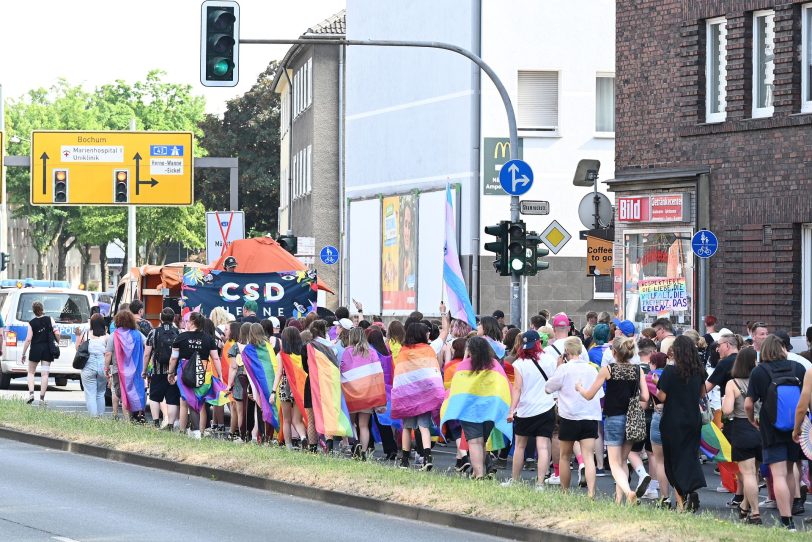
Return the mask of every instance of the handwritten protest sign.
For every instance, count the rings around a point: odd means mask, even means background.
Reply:
[[[648,314],[657,314],[665,312],[678,311],[688,311],[688,301],[686,285],[686,280],[683,276],[679,278],[658,278],[642,280],[639,283],[639,291],[641,311]]]

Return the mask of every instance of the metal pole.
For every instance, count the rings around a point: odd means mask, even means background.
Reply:
[[[2,198],[2,204],[0,204],[0,252],[4,253],[8,253],[8,210],[6,186],[5,165],[0,172],[0,198]],[[0,131],[4,131],[5,124],[4,119],[5,110],[4,109],[4,98],[2,84],[0,84]],[[0,272],[0,277],[7,278],[8,270]],[[0,153],[5,153],[5,139],[4,144],[0,149]]]
[[[239,210],[239,199],[238,168],[236,167],[230,167],[230,174],[229,185],[230,195],[229,199],[230,203],[230,210],[235,211]]]
[[[426,41],[392,40],[347,40],[340,36],[328,37],[289,39],[240,39],[238,43],[249,45],[282,45],[315,44],[346,46],[370,46],[431,48],[448,50],[464,56],[478,65],[489,77],[497,89],[505,107],[508,122],[510,145],[510,156],[511,160],[518,158],[518,134],[515,114],[509,94],[494,70],[478,56],[465,48],[450,43]],[[511,273],[510,319],[513,325],[523,328],[521,313],[522,309],[522,293],[520,285],[520,275],[515,272]],[[511,196],[510,209],[512,223],[520,220],[519,205],[519,196]]]
[[[137,266],[137,260],[136,256],[137,252],[136,219],[136,212],[137,210],[135,205],[130,205],[128,208],[128,222],[127,245],[127,273],[131,269]],[[136,119],[132,118],[130,122],[129,128],[131,132],[136,130]]]

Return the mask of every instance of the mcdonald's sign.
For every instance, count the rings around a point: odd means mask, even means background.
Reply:
[[[510,143],[509,138],[499,138],[485,137],[482,148],[483,154],[483,169],[482,173],[483,181],[483,195],[507,195],[500,185],[499,178],[499,173],[503,165],[510,160]],[[518,158],[523,158],[523,139],[519,138]]]

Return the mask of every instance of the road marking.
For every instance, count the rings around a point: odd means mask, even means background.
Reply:
[[[53,540],[61,542],[80,542],[80,541],[70,538],[59,536],[55,536],[51,538]]]

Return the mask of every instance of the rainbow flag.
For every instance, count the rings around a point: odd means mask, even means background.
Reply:
[[[701,432],[701,436],[699,450],[711,460],[719,462],[731,462],[731,445],[718,427],[713,423],[702,425]]]
[[[513,426],[506,421],[510,406],[511,396],[510,385],[504,370],[498,362],[494,361],[491,368],[477,372],[472,371],[470,359],[466,358],[458,364],[447,399],[443,402],[441,410],[441,422],[456,420],[475,423],[494,422],[494,430],[488,441],[494,450],[505,447],[505,439],[513,440]]]
[[[386,412],[377,414],[378,421],[383,425],[390,426],[396,429],[402,429],[402,424],[400,420],[391,418],[392,407],[391,394],[394,375],[394,368],[393,357],[390,355],[385,355],[378,351],[379,358],[383,371],[387,404],[387,408]]]
[[[267,342],[259,346],[248,344],[241,353],[244,367],[253,387],[255,398],[259,403],[264,421],[278,430],[280,426],[279,421],[279,413],[276,403],[269,403],[278,363],[273,348]]]
[[[282,351],[280,355],[284,370],[287,377],[290,388],[294,398],[294,401],[302,414],[305,425],[308,421],[307,414],[304,405],[304,397],[306,380],[308,376],[304,369],[303,365],[302,356],[298,354],[288,354]]]
[[[392,417],[402,419],[436,411],[440,408],[445,397],[445,391],[436,354],[429,344],[420,344],[412,346],[403,346],[396,359],[392,392]]]
[[[143,363],[144,345],[142,341],[143,335],[136,330],[118,328],[114,332],[114,345],[120,385],[122,393],[121,397],[123,408],[130,412],[136,412],[144,410],[146,405],[146,390],[144,380],[141,376],[143,372]]]
[[[213,374],[211,362],[207,362],[204,380],[204,384],[196,388],[192,388],[186,385],[179,376],[177,383],[182,397],[187,403],[192,410],[199,411],[205,402],[214,406],[223,406],[227,404],[231,401],[231,395],[227,388],[226,384]],[[182,374],[182,369],[189,360],[179,359],[178,375]]]
[[[450,313],[453,318],[467,322],[472,328],[476,328],[476,316],[470,300],[459,262],[459,256],[457,246],[456,222],[450,185],[447,183],[446,192],[445,219],[445,236],[443,278],[445,290],[447,296]]]
[[[349,413],[386,406],[386,394],[383,369],[376,351],[370,348],[368,356],[355,355],[353,347],[349,347],[344,350],[341,361],[340,372],[341,385]]]
[[[314,416],[317,433],[327,436],[342,436],[349,437],[353,435],[353,431],[346,402],[342,393],[340,371],[337,364],[332,361],[335,357],[331,349],[319,343],[312,342],[307,345],[308,351],[308,363]]]

